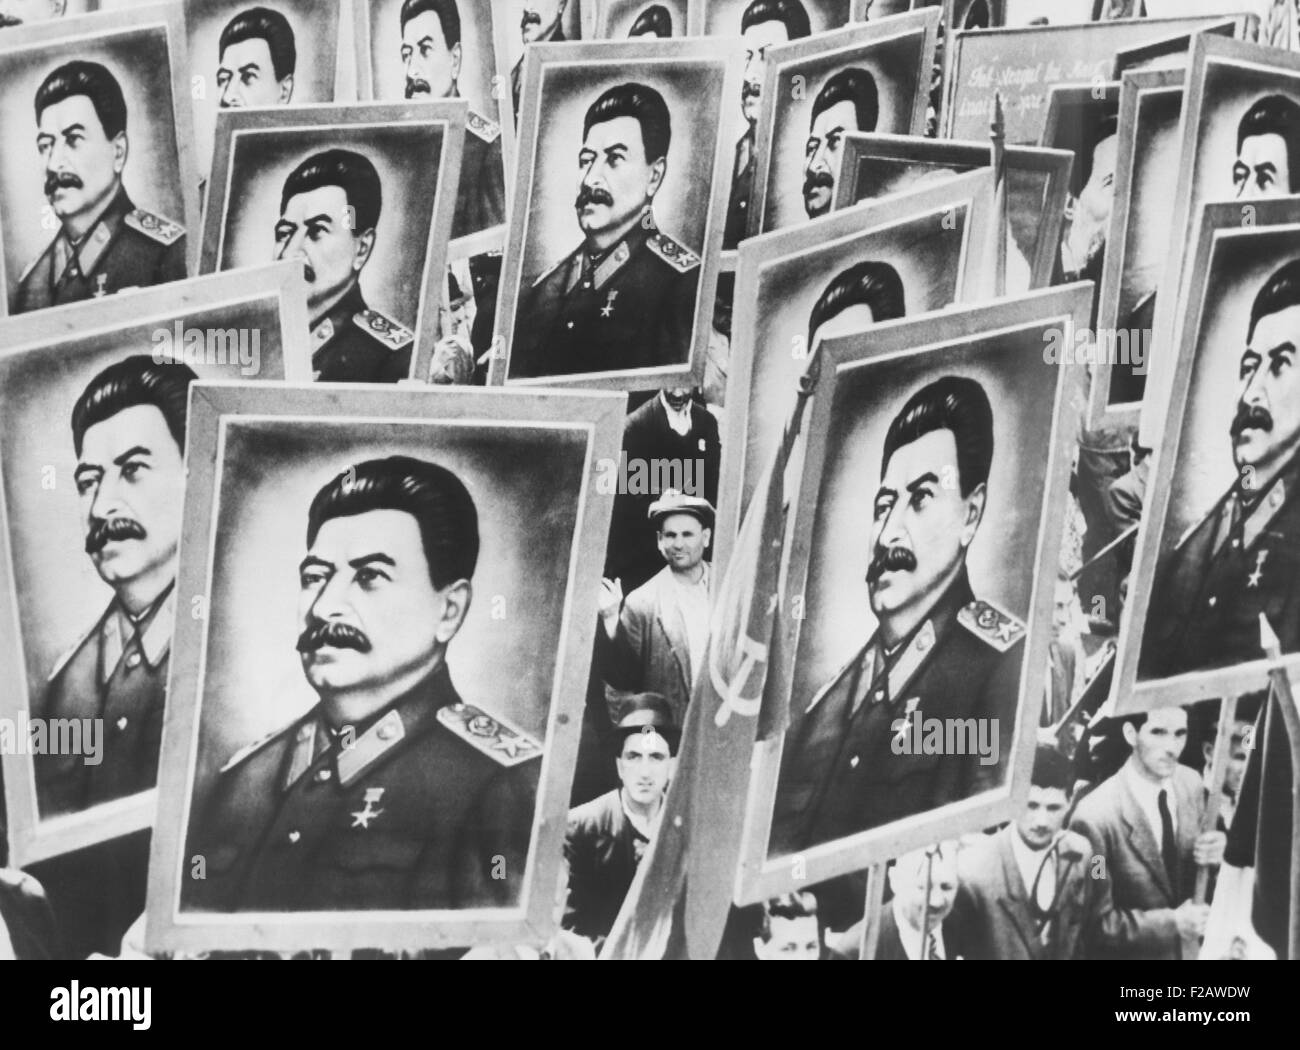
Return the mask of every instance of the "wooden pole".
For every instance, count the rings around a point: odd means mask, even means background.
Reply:
[[[868,868],[864,905],[864,920],[859,946],[859,960],[874,960],[878,948],[883,902],[883,894],[887,865],[878,864]]]
[[[1300,716],[1287,672],[1283,662],[1280,642],[1265,615],[1260,613],[1261,645],[1271,665],[1269,672],[1271,683],[1269,702],[1275,700],[1283,716],[1288,737],[1291,762],[1291,824],[1288,958],[1294,960],[1300,957]],[[1261,815],[1264,807],[1261,797]]]

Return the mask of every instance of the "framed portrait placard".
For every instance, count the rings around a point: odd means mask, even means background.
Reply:
[[[713,310],[727,185],[723,177],[731,140],[729,104],[740,75],[730,51],[707,39],[530,46],[527,53],[519,162],[496,316],[497,352],[493,354],[489,382],[617,389],[644,389],[671,382],[690,386],[702,376]]]
[[[178,4],[160,4],[123,11],[74,17],[8,28],[0,36],[0,131],[6,147],[0,171],[0,314],[15,315],[186,278],[197,254],[199,219],[198,181],[188,176],[194,169],[194,145],[184,21]]]
[[[1118,715],[1265,689],[1270,665],[1261,647],[1261,616],[1266,618],[1294,672],[1300,665],[1300,541],[1296,445],[1300,438],[1293,362],[1300,335],[1300,199],[1293,198],[1203,205],[1185,290],[1187,305],[1176,330],[1165,436],[1155,450],[1121,633],[1111,700]]]
[[[801,381],[824,341],[844,332],[867,330],[880,323],[937,311],[980,292],[971,252],[987,242],[993,177],[985,170],[971,172],[882,201],[865,203],[794,228],[764,235],[743,245],[737,281],[735,324],[729,371],[715,560],[723,566],[762,473],[779,445]]]
[[[1016,812],[1028,789],[1040,707],[1074,430],[1067,407],[1082,389],[1084,365],[1044,362],[1044,345],[1088,324],[1091,288],[1084,283],[982,306],[892,322],[824,343],[811,408],[807,453],[794,516],[786,596],[800,596],[801,613],[781,618],[782,645],[791,656],[771,686],[789,698],[789,728],[756,744],[736,894],[737,903],[753,903],[890,860],[914,849],[998,823]]]
[[[554,933],[564,829],[594,635],[600,572],[614,495],[596,482],[617,460],[627,397],[618,394],[312,386],[280,387],[261,396],[231,384],[200,384],[193,393],[189,437],[192,472],[178,589],[204,600],[206,617],[180,620],[169,688],[173,701],[164,735],[159,816],[153,840],[146,940],[150,950],[424,949],[544,942]],[[265,538],[254,552],[238,539],[252,533]]]
[[[596,5],[594,39],[617,40],[643,38],[671,39],[689,35],[696,18],[695,9],[708,0],[588,0]]]
[[[465,135],[465,101],[307,106],[222,111],[218,123],[217,154],[210,186],[201,265],[203,272],[225,271],[274,259],[300,259],[305,263],[314,372],[320,381],[392,382],[426,372],[437,337],[436,320],[460,175],[459,159]]]
[[[254,383],[267,380],[303,381],[310,376],[301,267],[283,263],[225,275],[197,278],[0,323],[0,638],[0,671],[10,687],[0,699],[0,715],[14,734],[2,756],[11,861],[17,868],[151,826],[174,616],[192,613],[174,589],[186,468],[183,459],[188,388],[199,378]]]
[[[1007,188],[1008,241],[1006,285],[1009,294],[1018,294],[1050,285],[1057,252],[1074,157],[1068,150],[1013,146],[1005,149]],[[895,135],[846,134],[837,191],[836,210],[867,200],[878,200],[952,175],[990,166],[990,146],[977,142],[956,142]]]
[[[836,195],[835,175],[845,134],[875,132],[919,136],[924,132],[940,13],[934,8],[843,29],[770,48],[766,56],[762,104],[756,136],[756,165],[748,218],[750,236],[799,223],[830,213]]]

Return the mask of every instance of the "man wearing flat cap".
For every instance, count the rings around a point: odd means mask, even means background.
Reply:
[[[603,631],[598,631],[600,663],[606,684],[614,691],[628,693],[652,690],[666,698],[676,724],[682,724],[696,678],[703,668],[709,631],[709,598],[710,568],[703,557],[711,541],[715,515],[713,506],[705,499],[669,489],[650,507],[648,517],[656,525],[659,550],[667,564],[657,575],[623,599],[620,580],[603,580],[600,610]],[[626,700],[611,699],[611,718],[617,723],[623,717]]]
[[[564,927],[597,942],[607,937],[656,830],[681,734],[666,699],[657,693],[642,693],[626,698],[625,710],[612,735],[616,768],[621,786],[570,811],[564,849],[569,876]]]

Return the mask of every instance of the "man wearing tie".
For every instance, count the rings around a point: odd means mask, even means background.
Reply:
[[[1205,928],[1209,905],[1191,901],[1198,866],[1218,867],[1223,857],[1227,837],[1220,831],[1200,831],[1205,804],[1202,782],[1195,772],[1178,761],[1187,740],[1187,713],[1175,706],[1129,717],[1119,727],[1132,753],[1121,769],[1081,801],[1070,826],[1090,841],[1093,852],[1103,858],[1105,878],[1097,879],[1102,892],[1091,936],[1090,958],[1180,959],[1196,945]]]

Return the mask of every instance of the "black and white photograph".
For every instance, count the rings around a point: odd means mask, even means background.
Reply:
[[[725,193],[721,177],[730,148],[728,102],[739,81],[734,60],[708,40],[537,46],[528,51],[526,79],[528,106],[522,115],[518,172],[512,212],[515,216],[503,263],[496,327],[500,349],[493,358],[491,382],[522,382],[642,389],[701,376],[712,316]]]
[[[1005,288],[1012,295],[1048,286],[1054,273],[1075,155],[1070,150],[1029,147],[1007,147],[1004,152],[1007,205]],[[838,210],[868,200],[879,200],[962,173],[992,165],[991,148],[987,143],[926,139],[913,136],[869,134],[846,134],[834,207]]]
[[[1016,808],[1012,784],[1028,784],[1040,695],[1048,638],[1038,627],[1054,598],[1044,575],[1056,566],[1073,434],[1064,410],[1084,381],[1082,364],[1048,366],[1042,358],[1045,341],[1087,323],[1090,288],[1080,285],[890,324],[823,343],[811,410],[808,447],[794,520],[788,592],[803,596],[803,609],[790,623],[791,667],[776,686],[790,695],[790,727],[757,755],[757,784],[750,797],[740,894],[749,903],[816,883],[828,916],[839,906],[834,878],[1000,821]]]
[[[1114,167],[1113,207],[1107,240],[1110,250],[1104,262],[1096,326],[1099,331],[1123,333],[1128,356],[1107,355],[1096,362],[1088,416],[1093,427],[1110,423],[1136,425],[1145,388],[1148,350],[1153,330],[1158,284],[1165,268],[1174,201],[1169,189],[1169,172],[1175,170],[1181,154],[1181,123],[1186,70],[1142,70],[1125,73],[1121,84]]]
[[[752,235],[786,227],[828,214],[833,205],[845,134],[874,132],[918,136],[924,133],[938,27],[938,10],[930,9],[908,15],[850,27],[768,49],[763,94],[755,142],[756,167],[748,213],[748,234]]]
[[[193,142],[183,22],[178,8],[155,6],[128,12],[72,18],[7,29],[0,42],[0,137],[7,143],[0,169],[0,263],[4,272],[4,308],[9,315],[20,314],[186,278],[198,216],[198,187],[184,176],[191,169]]]
[[[1195,253],[1189,253],[1189,307],[1179,326],[1177,365],[1168,411],[1171,428],[1154,456],[1148,514],[1140,531],[1130,593],[1132,608],[1121,641],[1114,696],[1121,713],[1225,695],[1239,695],[1262,687],[1269,667],[1261,641],[1262,619],[1277,636],[1283,653],[1300,662],[1300,511],[1295,494],[1300,490],[1300,391],[1295,389],[1293,359],[1300,335],[1300,209],[1294,198],[1253,203],[1253,223],[1243,226],[1240,203],[1211,204],[1203,207]]]
[[[464,102],[394,103],[224,111],[218,123],[217,151],[207,211],[201,265],[202,272],[225,271],[281,259],[300,260],[307,278],[313,377],[322,382],[395,382],[410,377],[420,360],[432,357],[449,234],[460,174],[458,160],[465,134],[466,109]]]
[[[826,340],[887,322],[924,315],[980,294],[978,247],[988,243],[993,186],[989,171],[975,171],[878,202],[865,203],[808,224],[756,238],[742,246],[737,278],[737,317],[728,376],[718,556],[723,563],[761,477],[780,443],[803,377],[813,366]],[[797,468],[790,468],[787,480],[798,480]]]
[[[185,471],[183,459],[189,385],[198,378],[234,381],[303,380],[307,374],[303,281],[292,265],[284,264],[243,273],[195,279],[62,310],[57,319],[14,317],[0,326],[0,455],[5,521],[0,576],[4,615],[4,717],[33,727],[27,750],[4,756],[10,851],[15,862],[28,864],[149,826],[151,793],[156,783],[170,647]]]
[[[62,18],[66,16],[83,14],[98,10],[102,7],[102,0],[0,0],[0,28],[10,28],[22,25],[44,22]]]
[[[513,130],[503,95],[494,88],[496,73],[493,45],[493,6],[468,0],[372,0],[354,5],[359,89],[362,99],[428,101],[464,98],[469,105],[459,191],[451,235],[453,259],[472,256],[477,248],[500,251],[506,204],[506,176],[512,156]]]
[[[621,40],[643,38],[671,39],[690,35],[693,24],[692,9],[708,0],[587,0],[594,3],[596,8],[594,39],[609,40]]]
[[[595,484],[598,463],[616,458],[626,399],[621,394],[287,388],[259,393],[228,384],[200,384],[193,394],[188,448],[201,480],[187,499],[179,586],[207,600],[206,618],[181,621],[174,644],[179,653],[207,656],[174,664],[168,687],[175,707],[163,744],[163,792],[154,842],[148,940],[159,949],[449,948],[551,935],[568,786],[595,623],[599,570],[612,499]],[[236,539],[251,532],[267,539],[255,553]]]
[[[1189,273],[1184,264],[1190,254],[1181,248],[1206,202],[1237,201],[1248,207],[1258,201],[1300,193],[1300,55],[1216,36],[1197,37],[1192,49],[1180,126],[1181,151],[1174,188],[1173,215],[1154,312],[1153,334],[1140,427],[1142,443],[1154,449],[1163,435],[1170,385],[1180,298]],[[1168,250],[1177,239],[1178,251]]]
[[[582,41],[588,10],[594,0],[500,0],[494,7],[493,20],[495,27],[496,63],[497,76],[503,77],[500,89],[504,92],[508,78],[510,110],[518,126],[524,84],[525,60],[529,47],[536,44],[555,44]]]

